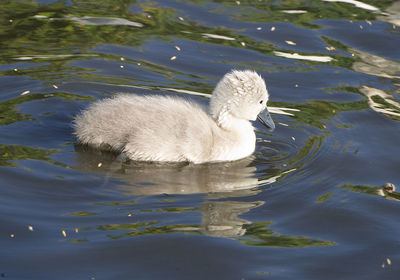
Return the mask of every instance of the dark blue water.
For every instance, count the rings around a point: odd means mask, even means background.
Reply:
[[[383,191],[381,186],[388,181],[400,188],[400,35],[400,6],[398,1],[295,1],[54,1],[2,1],[0,5],[0,278],[17,279],[397,279],[400,271],[400,193]],[[71,126],[72,118],[92,102],[119,93],[178,95],[206,104],[217,81],[232,68],[257,70],[265,79],[271,96],[269,104],[277,127],[271,134],[256,122],[257,148],[253,156],[236,162],[200,165],[123,162],[113,154],[85,149],[76,145]]]

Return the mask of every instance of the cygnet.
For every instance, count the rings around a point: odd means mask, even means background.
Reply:
[[[95,102],[75,118],[73,125],[79,143],[100,149],[112,150],[124,153],[130,159],[136,161],[181,162],[186,161],[198,164],[208,162],[232,161],[247,157],[254,152],[256,139],[254,129],[250,121],[254,121],[258,118],[271,132],[275,126],[266,106],[269,96],[265,83],[262,77],[255,72],[247,70],[243,71],[233,70],[225,75],[218,83],[211,96],[208,112],[203,109],[200,105],[182,98],[166,96],[142,96],[131,94],[119,94],[114,97]]]

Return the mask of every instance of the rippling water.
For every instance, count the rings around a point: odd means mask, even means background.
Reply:
[[[400,188],[400,51],[400,2],[387,0],[343,1],[271,1],[172,1],[82,1],[22,0],[0,2],[0,278],[17,279],[398,279],[400,263],[400,193],[379,190],[384,183],[391,182]],[[277,128],[272,134],[257,122],[257,149],[253,156],[236,162],[198,165],[124,162],[114,155],[75,146],[71,126],[72,118],[92,102],[119,92],[185,96],[205,105],[216,82],[232,68],[257,70],[266,80],[271,97],[269,102]]]

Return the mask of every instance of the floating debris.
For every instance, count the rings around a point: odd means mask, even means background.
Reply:
[[[126,59],[123,57],[121,57],[120,60],[123,61]]]
[[[360,25],[360,29],[363,29],[363,27],[364,26]]]
[[[273,25],[270,30],[271,31],[275,31],[275,29],[276,29]]]
[[[257,27],[257,30],[262,30],[262,27]]]
[[[15,234],[10,234],[10,237],[13,238],[15,237]]]
[[[19,95],[25,95],[31,93],[29,92],[31,91],[27,90],[23,92]]]
[[[300,86],[297,84],[295,84],[296,89],[298,87]]]
[[[127,216],[130,217],[132,216],[132,213],[128,213]]]
[[[179,51],[181,51],[181,48],[179,46],[175,46],[175,49]]]
[[[56,89],[58,89],[58,86],[54,84],[52,86]]]
[[[286,40],[285,42],[290,45],[296,45],[296,43],[292,41]]]
[[[328,51],[332,51],[336,49],[335,47],[331,46],[327,47],[325,47]]]
[[[66,236],[67,235],[65,230],[62,230],[62,234],[65,238]]]
[[[280,124],[280,125],[288,127],[290,125],[283,123],[279,122],[278,124]]]
[[[241,44],[244,48],[246,45],[246,43],[245,42],[241,42]]]
[[[296,140],[294,136],[291,137],[291,138],[294,142]]]
[[[368,20],[366,20],[366,23],[370,25],[372,25],[372,22]]]
[[[13,19],[10,19],[9,22],[12,23],[13,21]]]
[[[16,68],[12,70],[16,71],[14,72],[17,72],[19,70]]]
[[[136,64],[139,66],[142,64],[139,62]]]
[[[124,66],[122,65],[120,65],[120,68],[124,68]]]
[[[176,59],[177,57],[176,56],[172,56],[170,59],[171,61]]]
[[[239,5],[241,4],[240,1],[236,1],[236,4]]]
[[[388,257],[386,260],[388,265],[391,265],[391,261]]]
[[[77,228],[75,228],[75,233],[78,233],[79,231],[79,229]]]
[[[30,231],[34,231],[33,226],[29,225],[28,228]]]
[[[179,20],[184,21],[184,18],[182,17],[178,17]]]
[[[384,190],[390,193],[392,193],[397,190],[396,189],[395,185],[389,182],[388,182],[386,183],[381,187],[384,189]]]
[[[102,166],[102,162],[99,162],[97,166],[100,167]]]

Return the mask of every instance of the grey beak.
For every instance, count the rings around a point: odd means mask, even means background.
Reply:
[[[258,116],[258,120],[264,125],[271,131],[273,131],[275,129],[275,125],[267,108],[264,109],[264,110],[260,112]]]

